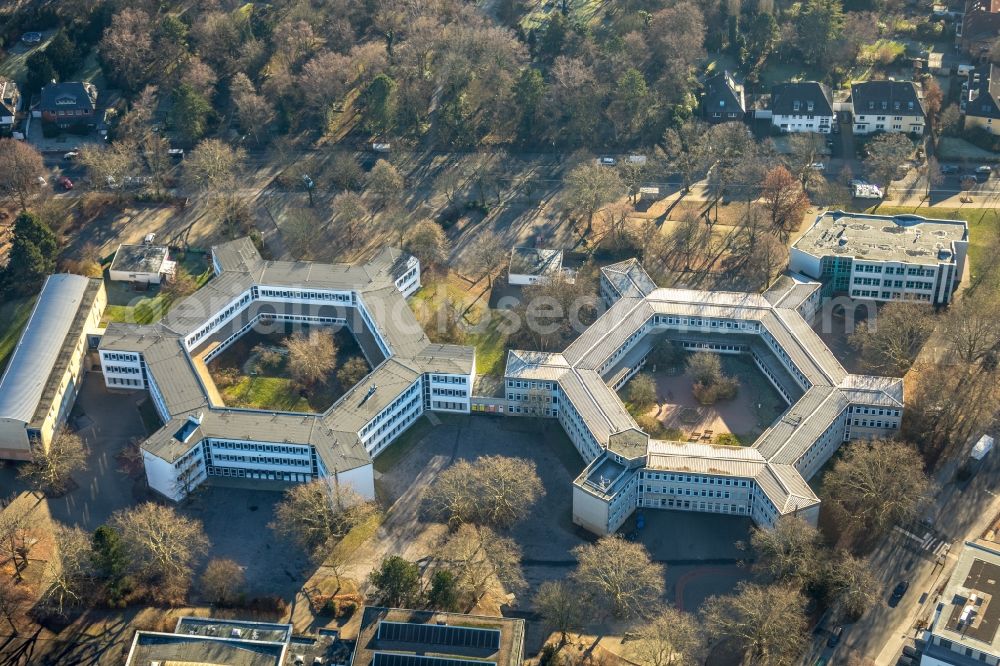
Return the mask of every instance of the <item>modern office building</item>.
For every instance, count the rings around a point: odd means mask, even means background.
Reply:
[[[512,249],[508,272],[508,284],[513,285],[532,285],[552,280],[563,273],[563,250],[536,248],[516,247]]]
[[[520,666],[523,662],[524,620],[513,618],[470,615],[465,614],[376,607],[364,607],[358,637],[350,666]]]
[[[924,633],[925,648],[920,661],[921,666],[973,666],[985,664],[995,666],[1000,662],[1000,599],[994,600],[993,596],[1000,593],[1000,550],[994,542],[976,541],[966,543],[931,619],[930,626]]]
[[[806,482],[849,438],[890,436],[898,429],[903,407],[902,379],[848,374],[808,323],[820,306],[820,284],[798,275],[783,276],[765,294],[659,289],[637,261],[630,260],[602,268],[601,293],[611,307],[561,353],[510,351],[504,375],[508,413],[557,418],[587,465],[573,485],[573,521],[598,535],[614,532],[637,507],[701,511],[747,516],[768,527],[783,515],[796,514],[815,524],[820,501]],[[644,366],[653,346],[668,339],[690,351],[748,355],[790,407],[749,447],[653,440],[638,426],[615,392]]]
[[[367,498],[374,496],[372,460],[426,411],[469,413],[476,358],[472,347],[431,344],[404,299],[420,287],[420,265],[416,258],[387,247],[365,264],[343,265],[263,260],[248,238],[213,247],[214,278],[192,295],[175,305],[161,321],[152,325],[110,324],[100,343],[100,360],[107,388],[149,391],[164,426],[141,444],[148,485],[169,499],[178,500],[212,476],[301,483],[321,478],[350,485]],[[345,327],[353,334],[373,371],[323,413],[282,412],[226,407],[205,366],[249,330],[266,331],[286,323]]]
[[[39,295],[27,324],[0,380],[0,459],[31,460],[33,447],[47,449],[54,435],[65,423],[80,388],[88,353],[96,350],[100,335],[99,326],[107,301],[103,280],[68,274],[56,274],[48,277]]]
[[[940,305],[949,303],[962,278],[968,246],[968,226],[965,221],[929,219],[914,215],[884,216],[830,211],[819,215],[813,225],[795,242],[790,251],[789,269],[823,281],[825,295],[844,294],[856,299],[879,301],[910,300]]]

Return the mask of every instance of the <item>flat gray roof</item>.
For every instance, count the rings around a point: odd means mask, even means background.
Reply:
[[[794,401],[782,416],[763,433],[751,447],[737,449],[702,444],[649,441],[646,464],[654,468],[686,470],[754,479],[781,512],[790,512],[820,501],[794,467],[812,444],[852,404],[876,405],[902,409],[902,379],[850,375],[797,310],[821,285],[798,274],[778,279],[764,294],[657,288],[638,262],[630,259],[601,269],[603,279],[620,297],[561,354],[512,350],[508,354],[505,378],[555,381],[592,435],[608,449],[611,436],[638,426],[608,383],[621,379],[627,361],[648,351],[656,338],[742,344],[756,354]],[[731,320],[752,324],[748,329],[690,325],[677,331],[643,333],[635,348],[620,357],[613,356],[659,314],[698,320]],[[769,334],[805,379],[805,390],[783,365],[761,335]],[[594,492],[593,475],[602,469],[598,464],[576,480]]]
[[[955,242],[968,241],[968,224],[964,221],[928,219],[917,215],[883,216],[831,211],[823,214],[794,244],[794,248],[814,256],[843,256],[863,260],[931,265],[953,262],[956,258]]]
[[[562,270],[563,252],[559,250],[521,247],[512,248],[509,269],[509,274],[519,274],[539,276],[549,276],[557,274]]]
[[[995,596],[1000,593],[1000,553],[993,544],[977,541],[966,542],[942,596],[942,608],[931,630],[933,634],[956,643],[993,655],[1000,655],[1000,599]]]
[[[393,249],[382,249],[369,262],[353,265],[328,265],[309,262],[272,262],[263,260],[248,239],[240,239],[212,248],[217,277],[173,308],[158,325],[110,324],[100,344],[103,350],[142,352],[153,381],[161,392],[171,419],[143,443],[144,449],[168,461],[176,460],[201,439],[232,437],[272,443],[313,445],[328,469],[349,470],[372,462],[356,433],[425,373],[470,374],[476,361],[474,347],[431,343],[394,283],[408,271],[409,255]],[[198,371],[183,344],[183,339],[253,286],[295,290],[350,291],[361,301],[391,352],[388,359],[379,351],[369,326],[350,303],[310,304],[288,303],[262,296],[250,302],[232,319],[198,343],[197,350],[225,340],[261,314],[302,315],[346,319],[374,370],[323,413],[291,413],[233,408],[214,402],[202,381],[211,381]],[[192,416],[201,422],[183,443],[173,436]],[[378,388],[369,395],[371,385]]]
[[[157,246],[145,244],[131,245],[122,244],[118,247],[109,270],[114,271],[121,271],[133,273],[159,273],[167,256],[168,249],[164,246]]]

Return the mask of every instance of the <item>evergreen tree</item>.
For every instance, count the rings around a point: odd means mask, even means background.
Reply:
[[[128,563],[127,555],[119,533],[116,529],[106,525],[102,525],[95,531],[92,539],[93,563],[97,576],[103,580],[108,600],[112,605],[117,605],[125,591],[125,579]]]
[[[3,283],[5,288],[15,293],[24,294],[32,293],[38,289],[46,276],[54,272],[58,245],[55,235],[48,226],[32,213],[23,212],[15,220],[13,238],[9,255],[9,261],[3,273]]]
[[[187,84],[181,84],[174,90],[173,103],[170,115],[173,126],[192,142],[199,140],[206,132],[209,115],[212,111],[212,107],[208,100]]]
[[[453,572],[445,570],[438,570],[432,576],[430,589],[428,593],[428,605],[437,610],[452,612],[457,611],[458,597],[458,580]]]
[[[394,122],[396,110],[396,82],[386,74],[382,73],[375,77],[366,89],[364,94],[365,100],[366,127],[373,133],[381,133],[390,129]]]

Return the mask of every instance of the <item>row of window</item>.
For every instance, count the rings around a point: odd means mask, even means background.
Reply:
[[[113,377],[106,377],[106,383],[110,386],[118,386],[139,387],[143,387],[143,382],[141,379],[137,379]]]
[[[901,415],[901,411],[897,409],[880,408],[863,406],[853,406],[848,410],[853,414],[859,414],[883,416],[891,416],[898,417]]]
[[[227,454],[213,454],[213,460],[221,461],[243,463],[279,465],[296,467],[309,466],[308,461],[292,458],[279,458],[267,456],[239,455]]]
[[[541,381],[537,382],[535,381],[507,380],[507,387],[512,388],[539,389],[552,390],[553,386],[553,382]]]
[[[214,448],[226,450],[245,451],[254,451],[270,453],[276,453],[296,455],[308,455],[311,451],[310,447],[278,444],[271,444],[222,440],[211,440],[211,444]]]
[[[640,501],[640,506],[694,510],[712,512],[742,514],[746,514],[746,509],[743,505],[708,502],[693,502],[689,500],[684,500],[668,498],[646,498]]]
[[[353,302],[353,293],[349,292],[304,291],[282,290],[270,288],[259,287],[258,290],[261,296],[266,297],[305,300],[331,301],[344,303]]]
[[[107,366],[104,366],[104,371],[107,372],[121,374],[138,374],[142,371],[139,367],[131,366],[122,366],[111,365]]]
[[[463,397],[468,397],[467,391],[463,389],[451,389],[433,388],[431,392],[433,395],[440,396]]]
[[[686,489],[661,486],[654,487],[650,486],[646,487],[639,485],[639,493],[646,492],[686,496],[699,496],[699,491],[696,488],[693,492],[690,488]],[[702,489],[700,492],[700,497],[719,498],[729,499],[732,492],[718,490]]]
[[[640,479],[684,482],[697,484],[745,487],[753,487],[752,482],[745,480],[704,476],[696,476],[656,472],[640,471]]]
[[[102,351],[101,354],[104,359],[115,361],[125,361],[138,362],[138,355],[134,353],[111,352],[107,351]]]
[[[467,385],[468,383],[468,377],[464,376],[448,375],[440,375],[432,374],[430,377],[432,382]]]
[[[384,430],[388,423],[383,423],[387,418],[390,423],[398,417],[398,414],[394,414],[395,410],[408,400],[419,390],[420,385],[419,381],[412,385],[385,408],[371,421],[363,427],[359,434],[363,438],[374,430],[376,435]]]

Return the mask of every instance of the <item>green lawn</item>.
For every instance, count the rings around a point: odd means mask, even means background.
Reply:
[[[277,377],[254,377],[244,376],[234,385],[220,390],[227,405],[238,407],[261,409],[270,409],[293,412],[309,412],[313,411],[307,399],[301,396],[295,388],[292,379]]]
[[[415,445],[421,441],[426,434],[433,426],[425,416],[418,419],[415,423],[379,454],[374,460],[373,465],[376,472],[384,473],[393,468]]]
[[[982,275],[987,264],[993,264],[996,259],[988,254],[991,237],[1000,232],[1000,211],[993,208],[962,208],[878,206],[867,211],[883,215],[915,214],[930,218],[961,220],[967,221],[969,226],[969,246],[968,253],[971,276]]]
[[[9,299],[0,305],[0,373],[6,366],[7,359],[13,351],[30,316],[37,296],[32,296],[15,299]]]
[[[159,287],[153,286],[146,292],[135,292],[128,283],[105,281],[108,294],[108,303],[102,321],[106,323],[116,322],[121,323],[150,324],[159,320],[169,311],[174,299],[163,293]],[[196,284],[199,289],[210,280],[213,275],[211,268],[206,268],[206,254],[188,252],[180,265],[196,277]]]
[[[507,336],[498,327],[503,320],[498,317],[492,317],[486,329],[480,333],[474,333],[469,335],[468,343],[476,347],[476,371],[478,375],[502,376],[505,366],[507,346]]]

